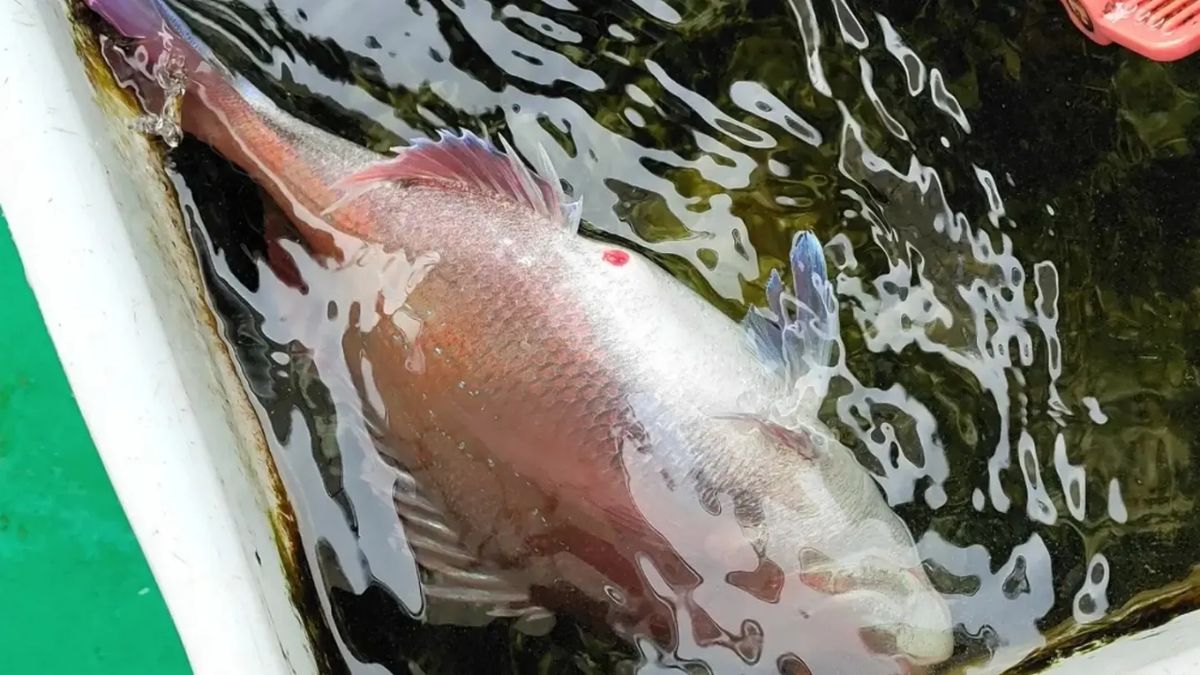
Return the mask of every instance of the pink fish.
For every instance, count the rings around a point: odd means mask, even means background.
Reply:
[[[373,280],[380,301],[362,308],[338,341],[368,410],[381,452],[400,474],[394,499],[412,554],[425,573],[423,591],[431,611],[468,605],[498,616],[572,615],[683,661],[706,663],[715,672],[897,672],[946,660],[952,649],[951,618],[943,597],[930,585],[908,529],[888,507],[871,477],[816,417],[814,402],[824,393],[837,326],[836,306],[817,237],[805,233],[794,238],[790,290],[776,272],[768,282],[768,304],[735,323],[636,251],[578,235],[578,205],[567,200],[547,161],[535,175],[507,145],[500,149],[466,131],[379,155],[292,118],[242,78],[229,72],[159,0],[89,0],[88,4],[136,47],[116,63],[154,117],[148,127],[172,135],[174,121],[243,169],[281,205],[313,255],[328,266],[347,265],[346,240],[382,249],[397,260],[395,278]]]

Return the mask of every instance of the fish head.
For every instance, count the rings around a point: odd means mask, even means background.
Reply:
[[[802,583],[829,598],[831,610],[848,612],[859,627],[859,634],[866,646],[876,653],[892,656],[914,665],[932,665],[948,659],[953,649],[952,617],[945,599],[932,584],[918,555],[910,533],[902,521],[879,499],[879,504],[864,504],[835,522],[822,518],[826,530],[802,545],[795,573]]]
[[[841,625],[850,627],[870,652],[897,660],[906,669],[936,664],[950,657],[953,647],[953,622],[947,603],[930,581],[908,527],[888,505],[877,485],[848,448],[840,444],[829,431],[815,424],[786,429],[757,423],[746,441],[758,447],[742,449],[744,458],[730,474],[730,483],[737,483],[744,507],[738,523],[758,554],[779,568],[785,588],[779,602],[789,601],[786,585],[800,583],[812,592],[792,594],[793,601],[814,615],[836,616]]]

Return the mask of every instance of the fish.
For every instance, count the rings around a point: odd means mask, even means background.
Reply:
[[[808,231],[794,235],[786,271],[769,274],[765,306],[750,308],[740,322],[728,316],[633,247],[581,235],[580,202],[569,197],[543,152],[534,171],[502,136],[496,143],[466,130],[447,130],[382,155],[299,120],[223,64],[163,0],[87,0],[87,5],[123,37],[105,48],[106,59],[146,112],[138,127],[173,144],[186,132],[246,172],[280,208],[308,253],[330,268],[355,266],[355,250],[383,251],[390,261],[385,275],[351,277],[365,295],[329,348],[342,350],[379,454],[396,473],[389,489],[413,559],[420,566],[428,616],[455,616],[464,606],[518,622],[563,615],[603,628],[641,648],[650,643],[662,664],[703,664],[714,673],[913,672],[947,660],[953,649],[953,618],[922,564],[910,530],[886,502],[875,480],[816,414],[833,372],[831,363],[839,338],[837,301],[818,236]],[[295,284],[305,284],[278,245],[268,255]]]

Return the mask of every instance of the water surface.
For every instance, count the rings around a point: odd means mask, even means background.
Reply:
[[[1186,585],[1200,540],[1192,446],[1197,420],[1197,284],[1200,267],[1195,150],[1200,74],[1192,63],[1161,65],[1084,41],[1055,2],[852,3],[848,0],[612,0],[608,1],[362,0],[349,6],[291,0],[271,3],[187,2],[186,19],[230,62],[292,113],[380,152],[447,127],[505,134],[527,158],[543,147],[582,205],[585,234],[632,243],[735,319],[762,300],[767,271],[783,265],[793,232],[812,229],[823,239],[841,306],[842,339],[836,378],[821,411],[909,525],[956,619],[956,651],[946,671],[1036,664],[1121,620],[1124,627],[1149,623],[1190,605]],[[193,140],[171,154],[174,175],[223,324],[265,421],[299,521],[318,599],[309,609],[324,622],[335,670],[429,673],[502,672],[601,673],[620,667],[654,672],[670,665],[561,618],[547,637],[530,637],[501,621],[480,627],[428,626],[409,619],[421,596],[396,547],[396,517],[372,486],[384,470],[370,446],[345,363],[319,356],[329,323],[357,299],[298,295],[262,265],[264,223],[281,217],[250,182]],[[312,288],[324,277],[316,261],[299,260]]]

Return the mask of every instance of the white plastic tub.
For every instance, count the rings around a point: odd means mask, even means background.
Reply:
[[[195,672],[217,674],[317,673],[316,658],[295,607],[285,571],[294,542],[275,540],[290,530],[275,526],[281,512],[274,475],[258,424],[204,303],[195,261],[181,226],[165,227],[179,217],[164,188],[164,179],[147,142],[115,121],[130,114],[109,97],[94,92],[78,57],[62,0],[1,0],[0,13],[0,200],[61,360],[110,477],[159,584]],[[1055,673],[1200,673],[1200,612],[1067,660],[1051,669]]]
[[[104,464],[164,596],[194,670],[205,675],[316,673],[316,661],[291,598],[280,550],[292,544],[275,540],[276,492],[260,430],[203,303],[195,261],[181,226],[165,227],[179,216],[165,193],[158,161],[145,141],[119,127],[118,116],[101,110],[113,100],[95,96],[77,54],[62,0],[2,0],[0,14],[0,198],[28,276],[71,385]]]

